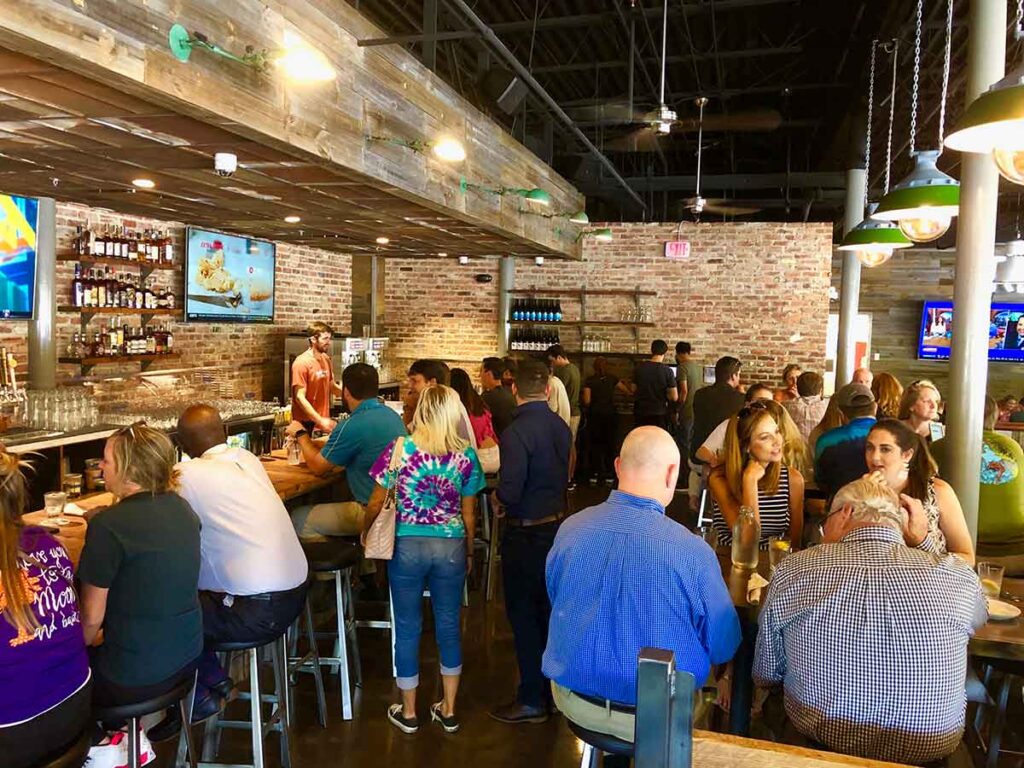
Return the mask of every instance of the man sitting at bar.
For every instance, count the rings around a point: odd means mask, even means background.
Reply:
[[[480,380],[482,387],[482,396],[491,413],[494,428],[499,438],[504,430],[512,421],[516,407],[515,397],[512,393],[510,388],[503,387],[503,376],[506,369],[506,365],[503,359],[498,357],[486,357],[482,362],[480,374]]]
[[[866,474],[865,446],[867,436],[875,422],[876,402],[870,388],[862,384],[851,383],[842,387],[834,396],[841,411],[848,423],[824,433],[818,438],[815,448],[815,480],[822,491],[831,496],[844,485]]]
[[[177,422],[177,437],[182,450],[192,459],[179,463],[179,493],[189,504],[201,521],[200,542],[199,598],[203,616],[204,643],[208,649],[215,642],[270,641],[282,634],[303,608],[309,566],[285,508],[260,460],[246,449],[227,446],[224,425],[216,408],[203,404],[188,407]],[[219,710],[219,698],[230,692],[231,684],[212,651],[206,649],[200,661],[193,720],[200,721]],[[179,730],[178,708],[172,708],[172,715],[151,735],[155,741]]]
[[[633,742],[636,695],[637,657],[642,646],[673,650],[678,668],[694,674],[697,687],[703,686],[712,665],[728,662],[740,643],[740,624],[715,554],[706,543],[666,516],[665,509],[673,498],[681,462],[680,452],[670,434],[652,425],[634,429],[625,439],[615,465],[619,486],[605,502],[572,515],[562,525],[547,561],[546,578],[552,609],[548,641],[543,661],[543,673],[552,680],[553,700],[565,716],[582,727]]]
[[[322,540],[331,536],[358,536],[362,531],[365,508],[375,484],[369,475],[369,469],[389,443],[406,432],[401,417],[390,408],[377,400],[379,384],[378,373],[374,367],[364,363],[355,363],[345,368],[342,374],[342,397],[350,414],[349,418],[333,430],[322,450],[312,441],[305,428],[293,421],[286,432],[297,440],[307,467],[317,475],[324,475],[336,467],[345,467],[347,482],[354,500],[299,507],[292,512],[292,519],[301,540]]]
[[[903,528],[928,525],[926,520],[909,520],[895,492],[872,478],[863,478],[839,489],[824,525],[824,544],[787,557],[776,568],[762,609],[753,672],[758,685],[783,684],[788,720],[802,735],[831,750],[866,758],[918,765],[942,759],[955,751],[963,733],[965,704],[964,690],[969,638],[987,619],[986,602],[976,575],[967,563],[953,555],[937,556],[905,545]]]

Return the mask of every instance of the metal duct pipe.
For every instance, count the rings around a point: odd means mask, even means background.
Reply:
[[[36,285],[35,314],[28,327],[28,383],[32,389],[53,389],[56,385],[57,352],[56,347],[56,215],[55,200],[50,198],[39,198],[38,221],[36,237]]]
[[[640,196],[632,189],[610,161],[589,139],[553,98],[502,42],[493,31],[473,10],[464,0],[445,0],[448,4],[458,9],[472,25],[478,29],[483,37],[497,53],[501,55],[513,70],[548,106],[551,110],[573,133],[577,138],[598,160],[618,183],[641,208],[646,210],[646,205]]]

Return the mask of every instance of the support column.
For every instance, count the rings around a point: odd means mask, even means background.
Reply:
[[[515,259],[511,256],[503,256],[500,262],[499,280],[498,313],[497,321],[498,331],[498,353],[503,356],[508,355],[510,330],[509,319],[511,315],[512,298],[509,292],[515,288]]]
[[[856,365],[856,321],[858,313],[862,266],[855,252],[843,251],[842,256],[838,335],[837,361],[835,375],[835,386],[837,390],[851,381]],[[843,234],[845,235],[863,220],[866,180],[865,168],[861,167],[853,167],[848,170]]]
[[[424,39],[422,46],[422,62],[432,71],[436,71],[437,65],[437,42],[436,37],[438,25],[438,7],[437,0],[424,0],[423,7],[423,24],[422,28]]]
[[[962,153],[961,158],[961,187],[954,283],[954,322],[950,366],[950,386],[946,402],[948,443],[954,448],[949,454],[949,467],[943,467],[944,473],[959,498],[972,539],[976,542],[984,402],[988,375],[989,314],[991,303],[991,286],[994,275],[993,253],[996,227],[999,175],[991,154]],[[1005,35],[1007,16],[1005,0],[974,0],[970,3],[966,99],[970,103],[1005,74]]]
[[[56,385],[57,350],[56,345],[56,214],[54,199],[42,197],[39,201],[36,237],[36,258],[35,315],[28,328],[28,383],[32,389],[53,389]]]

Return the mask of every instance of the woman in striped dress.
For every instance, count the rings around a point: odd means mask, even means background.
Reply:
[[[745,406],[730,420],[724,447],[725,462],[713,470],[708,480],[713,502],[713,522],[721,546],[731,546],[733,526],[740,515],[741,506],[751,508],[760,525],[760,547],[767,548],[768,537],[788,538],[795,550],[801,546],[803,530],[803,507],[804,485],[803,477],[797,469],[786,465],[783,456],[784,439],[780,427],[766,403],[754,401]]]

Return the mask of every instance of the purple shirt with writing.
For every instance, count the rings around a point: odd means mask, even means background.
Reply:
[[[20,724],[55,707],[80,689],[89,679],[89,669],[73,578],[72,565],[64,548],[57,540],[38,527],[26,527],[20,533],[21,573],[31,599],[30,608],[40,626],[34,631],[20,632],[3,616],[0,620],[0,690],[8,693],[0,696],[0,727]],[[6,596],[0,586],[0,608],[6,607]]]

